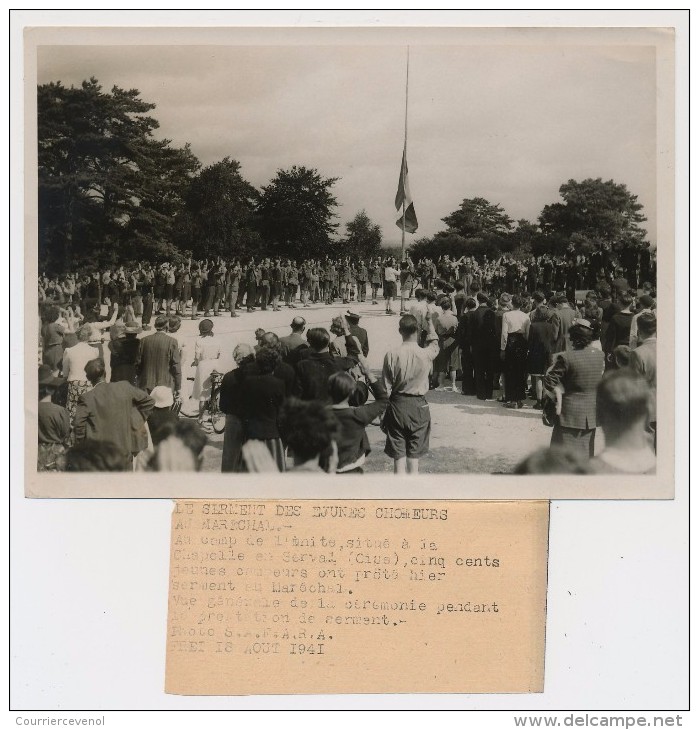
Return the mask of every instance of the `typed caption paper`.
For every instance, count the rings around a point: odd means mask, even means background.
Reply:
[[[543,692],[549,502],[301,501],[292,502],[176,501],[172,518],[169,611],[167,634],[166,692],[178,694],[211,695],[307,693],[442,692]]]

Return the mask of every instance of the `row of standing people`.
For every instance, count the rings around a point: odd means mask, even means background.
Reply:
[[[649,294],[635,296],[627,290],[611,297],[611,288],[605,284],[595,292],[589,292],[585,300],[571,305],[564,293],[546,297],[540,291],[527,298],[503,293],[496,302],[484,292],[477,290],[476,297],[461,299],[463,306],[456,306],[460,291],[453,298],[444,293],[418,291],[417,302],[408,308],[420,323],[432,318],[440,340],[440,354],[435,363],[436,384],[440,387],[446,376],[451,376],[451,385],[445,388],[456,390],[457,372],[461,371],[461,392],[484,401],[493,399],[495,389],[500,387],[502,404],[511,408],[522,408],[530,392],[535,400],[534,409],[544,409],[547,398],[555,400],[557,409],[552,437],[552,444],[574,446],[591,456],[594,452],[594,438],[597,424],[595,397],[596,388],[605,372],[629,366],[644,378],[648,387],[649,401],[646,427],[655,445],[656,421],[656,332],[655,299]]]
[[[451,285],[461,281],[467,294],[475,293],[474,285],[498,296],[501,292],[518,293],[540,289],[565,290],[571,297],[576,290],[595,287],[598,281],[609,280],[623,287],[637,288],[646,281],[655,282],[655,251],[631,248],[617,253],[601,249],[590,254],[569,253],[563,256],[515,256],[508,254],[494,258],[463,256],[457,259],[444,255],[435,258],[407,259],[399,266],[391,256],[373,257],[365,261],[341,257],[297,261],[281,258],[248,259],[224,258],[167,262],[156,265],[145,262],[130,266],[120,266],[98,272],[70,272],[61,276],[40,276],[38,284],[39,301],[80,308],[84,313],[108,302],[131,307],[144,326],[149,326],[154,314],[175,312],[183,315],[187,309],[195,317],[201,309],[206,317],[227,309],[233,317],[239,309],[294,307],[335,300],[364,302],[369,290],[372,303],[377,303],[381,292],[384,297],[395,296],[395,288],[412,293],[417,286],[430,290],[440,278]]]

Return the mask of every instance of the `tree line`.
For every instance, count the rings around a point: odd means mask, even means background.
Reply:
[[[41,270],[58,272],[82,266],[104,266],[126,261],[182,260],[192,254],[196,258],[250,254],[297,257],[332,254],[374,256],[381,250],[382,230],[361,210],[346,226],[346,231],[339,235],[335,212],[337,201],[331,190],[338,179],[324,177],[317,171],[300,165],[277,171],[275,178],[258,190],[242,176],[240,162],[229,157],[204,167],[188,145],[177,148],[170,140],[153,137],[160,124],[150,113],[156,106],[141,99],[139,90],[114,87],[106,93],[93,77],[74,88],[55,82],[38,85],[38,175],[39,261]]]
[[[142,100],[139,90],[115,87],[105,92],[94,77],[74,88],[56,81],[38,86],[38,245],[40,270],[55,273],[82,267],[102,267],[130,261],[241,256],[276,256],[298,258],[324,256],[374,257],[382,252],[382,230],[361,210],[340,232],[335,211],[338,204],[332,190],[338,178],[324,177],[318,170],[300,165],[278,170],[270,182],[258,189],[243,177],[240,162],[229,157],[204,167],[187,143],[183,148],[153,136],[160,123],[150,114],[156,105]],[[481,198],[465,199],[459,209],[442,219],[447,228],[434,236],[417,240],[410,249],[413,256],[466,255],[563,251],[572,245],[583,248],[605,245],[643,245],[642,207],[624,185],[598,179],[568,182],[559,189],[564,202],[545,206],[537,224],[522,220],[515,224],[501,207]]]
[[[646,232],[641,225],[646,219],[636,196],[623,184],[591,178],[580,181],[570,179],[558,188],[562,201],[544,206],[536,224],[523,218],[515,222],[500,205],[479,197],[463,200],[458,209],[442,219],[447,227],[433,236],[420,238],[410,247],[412,258],[435,257],[444,254],[459,257],[463,255],[494,258],[506,253],[517,257],[546,254],[563,255],[569,252],[588,254],[595,250],[606,249],[617,252],[630,248],[640,249],[647,247]]]

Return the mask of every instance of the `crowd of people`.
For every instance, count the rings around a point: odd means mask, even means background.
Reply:
[[[371,447],[366,428],[375,423],[385,434],[384,453],[392,460],[395,473],[416,473],[429,445],[431,422],[428,394],[431,389],[455,392],[514,409],[530,408],[541,411],[543,423],[552,427],[551,446],[545,458],[531,459],[517,469],[575,470],[651,472],[655,467],[656,400],[654,255],[636,251],[616,257],[603,251],[591,256],[503,258],[478,261],[472,257],[396,261],[390,257],[357,263],[348,259],[298,262],[276,259],[145,264],[77,275],[40,279],[41,335],[39,377],[39,470],[198,469],[207,439],[207,412],[214,398],[225,415],[222,472],[296,470],[362,474]],[[351,307],[327,327],[307,327],[304,316],[294,316],[287,337],[259,329],[254,343],[239,342],[229,353],[215,333],[215,317],[227,311],[234,318],[244,311],[306,307],[340,301]],[[369,338],[353,303],[378,303],[381,297],[387,314],[396,314],[400,344],[385,352],[380,374],[368,366]],[[200,406],[190,419],[180,412],[184,369],[194,367],[193,397]],[[183,316],[199,319],[192,362],[184,362]],[[605,449],[596,454],[595,437],[598,426],[604,431]]]
[[[569,253],[564,256],[523,256],[505,255],[492,259],[463,256],[457,259],[446,256],[398,262],[392,257],[378,257],[357,261],[348,257],[305,260],[301,262],[279,258],[248,259],[222,258],[153,264],[144,262],[113,267],[100,271],[71,272],[58,276],[40,275],[38,285],[39,302],[61,305],[72,317],[95,318],[95,309],[107,302],[128,310],[147,329],[158,313],[198,316],[217,316],[226,311],[235,316],[244,311],[305,307],[320,303],[329,304],[339,300],[345,303],[370,301],[376,305],[383,298],[388,313],[394,313],[394,299],[409,298],[418,287],[430,291],[440,280],[452,286],[461,281],[465,295],[471,295],[473,285],[497,298],[501,293],[524,294],[536,291],[564,291],[572,298],[576,290],[594,289],[599,281],[625,281],[632,290],[656,278],[656,253],[648,249],[628,249],[616,254],[603,248],[588,255]]]

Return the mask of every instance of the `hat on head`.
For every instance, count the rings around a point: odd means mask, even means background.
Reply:
[[[155,320],[154,323],[156,330],[161,330],[167,328],[168,322],[168,318],[163,315],[158,315]]]
[[[572,325],[575,326],[575,325],[584,327],[588,329],[592,330],[592,327],[590,321],[584,318],[577,318],[573,320]]]
[[[174,405],[173,389],[163,385],[155,387],[150,394],[154,401],[154,408],[170,408]]]
[[[130,323],[125,326],[124,330],[124,334],[129,335],[139,334],[143,329],[136,323]]]
[[[64,378],[54,376],[51,366],[46,364],[41,364],[38,369],[38,384],[41,386],[52,386],[57,387],[65,382]]]
[[[350,319],[360,320],[361,315],[351,310],[347,310],[346,317]]]

